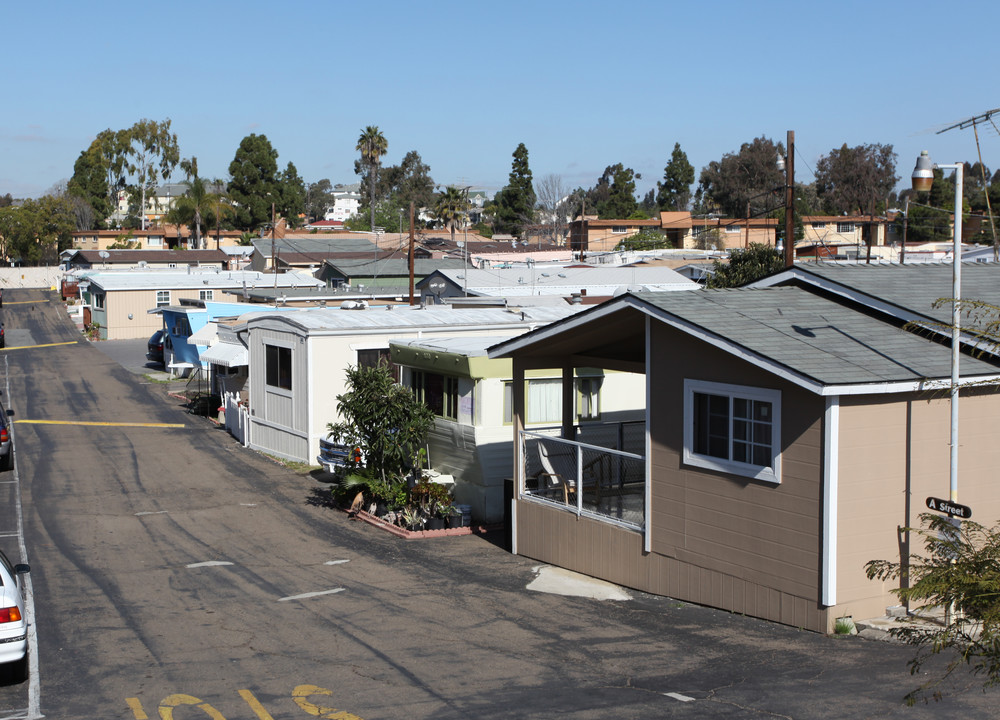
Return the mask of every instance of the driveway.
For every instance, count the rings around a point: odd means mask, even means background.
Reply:
[[[0,536],[12,560],[30,562],[36,638],[30,681],[0,688],[0,718],[244,719],[347,718],[711,718],[992,718],[996,699],[960,674],[942,702],[906,709],[899,700],[919,679],[907,674],[908,647],[824,636],[564,575],[504,551],[501,535],[406,541],[351,519],[331,506],[320,475],[298,473],[244,448],[211,422],[188,414],[167,389],[110,358],[117,345],[82,341],[52,292],[10,290],[1,316],[22,347],[0,353],[4,397],[14,414],[16,471],[1,477]]]

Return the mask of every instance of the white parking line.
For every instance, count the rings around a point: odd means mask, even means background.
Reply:
[[[33,587],[30,573],[26,573],[22,576],[27,630],[28,652],[28,706],[25,720],[36,720],[44,717],[40,709],[40,688],[37,632],[35,622],[35,611],[33,599]],[[24,537],[23,514],[21,495],[20,477],[17,467],[17,455],[15,451],[15,439],[14,423],[10,423],[11,449],[14,453],[12,467],[15,485],[15,504],[19,550],[24,563],[30,564]],[[9,356],[4,355],[4,378],[6,397],[10,398]]]
[[[343,560],[338,560],[328,561],[323,564],[327,565],[337,565],[347,563],[350,561],[347,559],[341,559]]]
[[[307,593],[299,595],[285,597],[278,600],[280,602],[305,599],[320,596],[343,592],[346,588],[338,588],[329,590]]]
[[[672,692],[668,693],[662,693],[666,696],[679,701],[684,702],[690,702],[695,701],[695,698],[684,695],[677,693]]]
[[[206,567],[225,566],[230,566],[234,564],[232,562],[224,561],[206,561],[204,562],[194,563],[184,566],[189,569],[196,568]]]
[[[161,514],[168,514],[169,511],[163,510],[161,511],[144,511],[135,513],[136,517]]]

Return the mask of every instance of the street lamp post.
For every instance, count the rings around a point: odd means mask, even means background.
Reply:
[[[950,445],[950,501],[958,504],[958,425],[960,338],[962,225],[963,176],[964,164],[960,162],[949,164],[933,164],[927,151],[922,151],[917,160],[912,176],[912,186],[915,191],[928,192],[933,184],[933,169],[953,169],[955,173],[955,196],[953,254],[952,326],[950,406],[951,414]]]

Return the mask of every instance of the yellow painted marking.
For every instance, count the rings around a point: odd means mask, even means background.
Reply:
[[[137,698],[126,698],[126,701],[133,713],[135,720],[148,720],[148,716],[145,712],[139,699]]]
[[[39,300],[13,301],[7,301],[5,305],[24,304],[37,304],[48,303],[52,301],[45,299],[41,299]]]
[[[171,423],[138,423],[116,422],[80,421],[39,420],[33,419],[15,419],[14,422],[20,424],[66,425],[89,426],[122,427],[163,428],[185,428],[185,424]]]
[[[66,341],[68,342],[51,343],[38,345],[20,346],[9,346],[1,349],[10,350],[30,349],[41,348],[80,344],[81,341]]]
[[[273,720],[273,716],[264,708],[250,691],[245,689],[238,690],[240,696],[244,699],[260,720]]]
[[[311,715],[332,720],[363,720],[361,718],[348,712],[314,704],[306,699],[312,695],[325,695],[332,696],[334,692],[314,685],[299,685],[293,689],[292,698],[298,706]]]
[[[226,720],[224,716],[208,703],[204,703],[199,699],[189,695],[183,694],[175,694],[163,699],[159,707],[159,713],[162,720],[173,720],[173,709],[178,706],[183,705],[195,705],[213,720]]]

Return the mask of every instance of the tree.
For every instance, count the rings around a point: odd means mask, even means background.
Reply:
[[[165,216],[167,221],[173,224],[190,226],[194,234],[194,241],[195,249],[205,249],[205,243],[202,236],[202,220],[217,211],[217,202],[214,194],[209,192],[203,180],[195,174],[194,179],[184,182],[187,187],[185,194],[177,198]]]
[[[47,195],[36,200],[26,199],[22,205],[0,208],[0,232],[2,255],[7,260],[20,262],[26,265],[57,264],[59,253],[72,245],[72,234],[76,229],[76,221],[70,198]]]
[[[87,149],[81,152],[74,166],[74,173],[67,184],[67,193],[86,202],[92,207],[92,225],[79,229],[92,229],[106,226],[107,222],[117,211],[119,193],[126,187],[128,131],[114,131],[107,129],[98,134]]]
[[[656,202],[660,209],[666,211],[682,211],[688,209],[691,198],[691,186],[695,180],[695,172],[686,155],[681,149],[679,143],[675,143],[671,158],[664,170],[664,180],[657,183],[657,189]]]
[[[608,188],[608,193],[606,201],[599,209],[599,216],[603,219],[626,219],[634,217],[639,209],[635,196],[636,180],[641,179],[641,175],[619,163],[605,170],[605,178],[610,174],[611,182]]]
[[[415,151],[410,151],[404,157],[400,165],[386,167],[379,172],[377,194],[382,197],[394,197],[394,204],[407,209],[412,201],[416,208],[429,208],[434,202],[434,183],[429,173],[431,168],[422,161],[420,154]]]
[[[566,219],[568,204],[568,195],[560,175],[550,174],[543,177],[535,186],[537,202],[541,217],[541,222],[548,227],[553,240],[560,240],[565,237]]]
[[[923,529],[906,529],[923,539],[926,556],[914,553],[902,561],[872,560],[865,565],[868,579],[889,580],[907,579],[902,586],[891,591],[905,603],[916,602],[930,608],[953,607],[956,612],[947,626],[931,629],[907,627],[893,628],[889,633],[917,647],[916,655],[908,663],[912,674],[917,674],[932,656],[947,652],[952,655],[942,678],[932,678],[904,697],[910,705],[963,665],[967,665],[973,673],[984,677],[983,689],[1000,684],[1000,524],[989,528],[965,519],[957,527],[949,517],[924,512],[921,516]],[[940,699],[940,693],[933,693],[934,699]]]
[[[327,208],[333,205],[335,199],[332,192],[332,185],[330,179],[324,179],[309,184],[306,189],[304,205],[307,217],[312,220],[317,220],[322,219]]]
[[[492,207],[496,232],[505,233],[520,237],[526,225],[534,222],[534,210],[536,198],[532,181],[532,175],[529,165],[528,151],[524,143],[520,143],[512,154],[512,166],[507,185],[495,195]]]
[[[387,365],[381,364],[375,367],[348,367],[346,374],[347,392],[337,396],[337,408],[342,422],[328,424],[328,429],[345,445],[361,447],[368,477],[378,483],[387,491],[396,480],[414,465],[414,459],[435,422],[435,415],[425,404],[417,400],[409,388],[396,384]]]
[[[760,243],[751,243],[747,249],[735,249],[730,252],[728,263],[718,260],[714,261],[713,273],[706,282],[707,288],[726,288],[739,287],[784,269],[784,259],[782,253],[768,245]]]
[[[642,228],[640,231],[626,238],[619,242],[615,249],[617,251],[639,251],[671,248],[672,244],[663,233],[658,230],[650,228]]]
[[[361,153],[360,168],[367,171],[369,188],[370,226],[371,233],[375,231],[375,185],[381,158],[387,151],[387,140],[377,126],[367,126],[362,132],[356,144],[356,150]],[[357,166],[356,173],[361,174]]]
[[[277,207],[281,200],[281,194],[277,174],[277,152],[271,145],[265,135],[251,134],[243,138],[229,167],[230,178],[228,193],[237,209],[235,221],[238,228],[246,230],[254,230],[272,222],[272,202]]]
[[[453,186],[448,186],[437,198],[434,211],[435,215],[446,227],[450,229],[452,242],[454,243],[456,230],[467,210],[468,202],[464,192]]]
[[[298,174],[296,167],[290,161],[283,172],[279,174],[277,179],[279,186],[279,200],[277,204],[281,214],[286,218],[291,227],[299,227],[301,223],[301,217],[305,211],[305,202],[306,192],[305,183]]]
[[[777,157],[784,154],[784,146],[762,136],[742,145],[738,153],[727,153],[718,161],[712,161],[701,171],[699,185],[701,210],[718,211],[731,217],[745,217],[749,202],[751,218],[769,212],[782,203],[781,196],[785,181],[784,173],[776,166]]]
[[[861,145],[851,148],[845,144],[839,149],[835,149],[817,161],[815,173],[816,190],[825,212],[832,215],[854,215],[885,210],[884,203],[900,178],[895,174],[896,156],[892,145],[873,144]]]
[[[161,178],[167,180],[180,159],[176,134],[170,132],[171,122],[169,118],[160,122],[143,119],[134,124],[126,133],[127,145],[128,171],[135,175],[136,186],[132,189],[138,199],[141,228],[145,230],[145,214],[147,192],[154,189]]]

